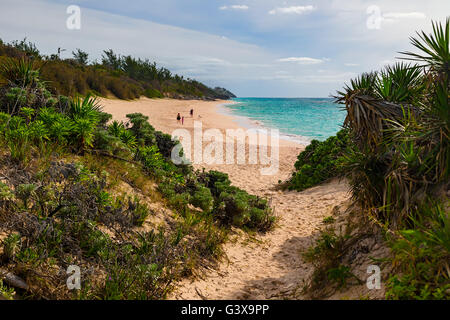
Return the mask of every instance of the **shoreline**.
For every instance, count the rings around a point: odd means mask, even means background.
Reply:
[[[282,133],[279,128],[267,126],[259,121],[246,116],[238,115],[234,113],[226,106],[240,103],[230,100],[232,102],[222,103],[217,106],[218,111],[217,112],[224,115],[229,116],[234,118],[236,123],[241,127],[247,129],[265,130],[267,131],[275,129],[280,131],[279,135],[281,140],[297,143],[303,147],[306,147],[310,144],[311,140],[310,138],[294,134]]]
[[[330,215],[334,206],[343,204],[348,199],[347,184],[334,180],[303,192],[289,191],[282,191],[277,188],[279,181],[285,181],[291,177],[294,170],[294,164],[300,152],[304,150],[304,146],[295,142],[279,139],[279,171],[273,175],[262,175],[260,171],[261,165],[245,164],[194,164],[195,169],[215,170],[228,174],[232,184],[252,194],[269,200],[277,218],[277,227],[268,233],[249,235],[232,229],[229,241],[223,244],[224,259],[219,262],[217,268],[202,271],[202,278],[185,278],[178,282],[176,289],[168,299],[195,300],[204,298],[213,299],[249,299],[254,300],[292,298],[299,298],[296,293],[313,271],[312,266],[303,260],[300,252],[311,245],[312,241],[324,218]],[[184,101],[167,99],[155,100],[145,98],[133,101],[126,101],[101,99],[104,111],[113,115],[113,119],[126,121],[125,114],[139,112],[149,117],[149,122],[158,130],[170,134],[176,129],[182,128],[193,131],[193,121],[200,114],[204,129],[214,128],[222,130],[240,128],[232,116],[219,114],[216,105],[230,101]],[[176,122],[176,113],[189,114],[190,108],[194,108],[194,118],[187,118],[184,127]],[[250,145],[246,140],[246,151]]]
[[[194,120],[200,120],[202,124],[202,130],[218,129],[223,135],[227,129],[247,129],[236,123],[235,116],[228,114],[222,114],[218,112],[218,106],[229,103],[229,100],[210,101],[194,100],[156,99],[143,98],[133,101],[101,99],[100,103],[104,106],[104,111],[113,115],[113,120],[126,121],[126,114],[130,113],[139,112],[149,117],[149,122],[155,129],[172,135],[176,129],[186,129],[194,137]],[[236,160],[231,164],[222,163],[218,164],[209,164],[205,163],[193,164],[195,169],[218,170],[228,174],[233,184],[251,193],[263,196],[267,193],[267,189],[276,186],[280,180],[285,181],[290,178],[294,169],[294,164],[299,154],[305,147],[297,142],[286,140],[278,138],[278,171],[272,175],[262,175],[260,171],[270,165],[250,164],[245,160],[245,164],[238,164]],[[177,112],[184,116],[189,115],[190,108],[194,109],[194,117],[185,117],[184,125],[177,123],[176,118]],[[245,142],[245,156],[248,156],[251,145],[247,138]],[[269,140],[267,144],[270,150],[271,142],[265,134],[258,135],[265,141]],[[223,150],[226,150],[225,140]],[[191,151],[191,160],[193,156]]]

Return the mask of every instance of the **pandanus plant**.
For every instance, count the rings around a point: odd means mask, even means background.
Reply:
[[[418,33],[418,37],[411,37],[411,43],[419,52],[401,52],[403,59],[413,61],[417,64],[397,63],[379,72],[366,73],[353,80],[335,97],[337,102],[345,105],[347,113],[344,126],[349,129],[354,148],[347,158],[349,169],[347,173],[351,183],[354,198],[363,206],[372,209],[383,219],[396,225],[409,214],[412,205],[424,198],[430,188],[440,183],[448,182],[450,154],[449,137],[449,67],[450,63],[449,36],[450,22],[448,18],[444,24],[432,22],[433,34]]]
[[[85,98],[77,97],[71,101],[68,113],[73,122],[72,131],[71,133],[74,146],[82,153],[88,146],[92,147],[94,136],[94,131],[99,121],[99,113],[101,108],[96,98],[88,95]]]
[[[18,87],[25,88],[30,87],[36,84],[39,80],[39,70],[36,66],[34,61],[29,59],[23,58],[18,60],[10,58],[0,64],[0,75],[10,86],[14,87]]]

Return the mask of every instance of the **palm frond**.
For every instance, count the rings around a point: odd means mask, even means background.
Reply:
[[[432,22],[433,33],[428,35],[423,31],[417,32],[418,38],[412,37],[410,39],[412,45],[418,49],[422,53],[415,53],[408,51],[399,53],[407,57],[404,57],[402,59],[420,62],[425,66],[433,68],[433,70],[449,73],[450,53],[450,18],[447,18],[444,27],[442,23]]]

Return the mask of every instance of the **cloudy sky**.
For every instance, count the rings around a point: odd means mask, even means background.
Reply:
[[[326,97],[342,87],[344,83],[361,72],[376,69],[394,61],[398,51],[411,50],[408,38],[418,30],[430,30],[431,20],[443,21],[450,11],[450,1],[446,0],[314,0],[277,1],[273,0],[107,0],[0,0],[0,38],[6,42],[25,38],[35,43],[44,54],[56,53],[58,46],[67,50],[62,53],[63,58],[71,57],[71,51],[78,47],[88,52],[91,59],[100,59],[102,51],[110,48],[119,53],[153,60],[179,74],[200,80],[211,86],[223,86],[242,97]],[[77,5],[81,8],[80,29],[67,29],[67,20],[72,15],[66,11],[70,5]]]

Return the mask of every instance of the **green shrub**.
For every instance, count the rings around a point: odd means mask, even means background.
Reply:
[[[207,188],[202,186],[199,186],[192,196],[191,203],[192,204],[206,212],[210,212],[212,210],[214,202],[210,189]]]
[[[94,131],[93,147],[97,150],[102,150],[108,154],[123,157],[121,158],[131,159],[132,157],[131,151],[132,149],[128,146],[119,138],[108,133],[108,131],[102,129],[98,129]]]
[[[12,190],[5,184],[1,182],[0,183],[0,203],[12,200],[16,197],[15,196]]]
[[[290,190],[294,190],[301,191],[316,185],[333,177],[339,176],[342,172],[342,165],[343,157],[349,145],[349,140],[347,130],[342,130],[335,135],[322,142],[314,140],[306,148],[303,152],[301,152],[295,165],[296,170],[293,174],[292,178],[288,181],[287,185]]]
[[[15,257],[18,251],[20,250],[21,238],[20,234],[16,233],[12,233],[14,234],[11,234],[6,238],[2,241],[3,245],[3,256],[7,261],[14,260]]]
[[[433,203],[423,206],[412,218],[413,224],[410,229],[401,230],[398,236],[391,239],[391,247],[394,254],[392,263],[397,267],[396,274],[391,275],[387,282],[387,290],[386,297],[389,299],[412,299],[416,300],[431,299],[450,299],[450,276],[448,272],[450,257],[450,216],[439,203]]]
[[[162,98],[164,97],[159,90],[153,88],[149,88],[145,90],[143,94],[148,98]]]
[[[143,115],[139,113],[134,113],[132,114],[128,114],[126,115],[131,125],[130,129],[136,137],[138,144],[141,146],[156,145],[155,129],[148,123],[148,117]]]
[[[174,147],[177,146],[180,142],[176,140],[177,141],[173,141],[171,136],[162,132],[159,131],[155,131],[154,134],[156,141],[158,147],[162,155],[167,159],[171,159],[171,154]],[[181,152],[180,157],[184,154]]]
[[[211,193],[214,197],[214,206],[213,213],[216,218],[226,224],[232,224],[239,227],[245,227],[262,231],[266,231],[272,228],[275,220],[272,214],[272,210],[268,205],[267,200],[249,194],[245,191],[231,185],[228,175],[217,171],[211,171],[207,173],[199,173],[199,180],[204,183],[211,191]]]
[[[10,288],[6,286],[3,284],[3,280],[0,279],[0,297],[7,300],[14,300],[14,298],[15,292],[13,288]]]
[[[131,211],[131,220],[133,224],[134,225],[138,226],[142,226],[146,219],[150,214],[150,210],[146,204],[141,203],[141,200],[137,197],[132,198],[134,199],[129,198],[128,201],[128,210]]]

